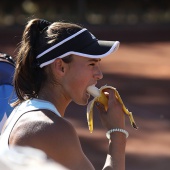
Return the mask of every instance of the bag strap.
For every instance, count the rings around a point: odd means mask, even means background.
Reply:
[[[7,62],[15,67],[15,63],[12,57],[9,55],[5,53],[0,52],[0,61],[2,61]]]

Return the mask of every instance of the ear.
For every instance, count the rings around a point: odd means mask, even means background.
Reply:
[[[65,65],[62,59],[59,58],[55,60],[52,65],[53,65],[52,68],[53,69],[53,73],[55,73],[59,75],[63,75],[65,71]]]

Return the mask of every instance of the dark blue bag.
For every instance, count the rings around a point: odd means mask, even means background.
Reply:
[[[0,53],[0,132],[6,120],[12,111],[13,109],[10,105],[10,100],[12,103],[12,99],[14,99],[16,97],[14,93],[13,81],[13,77],[15,68],[15,64],[11,56],[8,55],[4,53]]]

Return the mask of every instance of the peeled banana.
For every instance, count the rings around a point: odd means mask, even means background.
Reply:
[[[103,90],[106,89],[113,89],[115,92],[115,96],[120,103],[122,104],[122,108],[124,112],[124,113],[128,115],[132,126],[133,128],[137,129],[137,127],[133,117],[132,112],[129,112],[127,108],[125,106],[118,92],[115,87],[109,86],[103,86],[99,89],[94,85],[87,87],[87,92],[93,96],[94,98],[93,100],[88,103],[87,108],[87,120],[90,133],[94,132],[93,131],[93,110],[94,104],[95,102],[99,102],[103,104],[106,111],[107,111],[108,107],[108,99],[104,93]]]

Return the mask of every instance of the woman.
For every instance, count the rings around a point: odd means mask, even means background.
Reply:
[[[100,59],[115,51],[119,45],[119,41],[99,41],[86,29],[75,24],[58,22],[50,23],[44,20],[38,19],[33,19],[28,22],[24,31],[20,48],[17,58],[14,79],[15,88],[18,99],[14,105],[16,106],[6,124],[7,125],[2,135],[1,143],[7,149],[12,146],[16,145],[33,147],[44,151],[49,157],[70,169],[75,170],[93,170],[93,166],[83,153],[77,134],[73,126],[64,117],[65,110],[71,101],[81,105],[86,105],[90,96],[87,92],[87,87],[94,84],[103,77],[100,67]],[[109,149],[105,164],[103,169],[125,170],[125,151],[126,137],[124,133],[120,132],[114,132],[110,134]],[[108,130],[118,128],[123,129],[125,128],[123,108],[116,99],[112,90],[107,90],[109,99],[109,108],[107,113],[105,113],[102,105],[97,103],[100,113],[101,120],[104,127]]]

